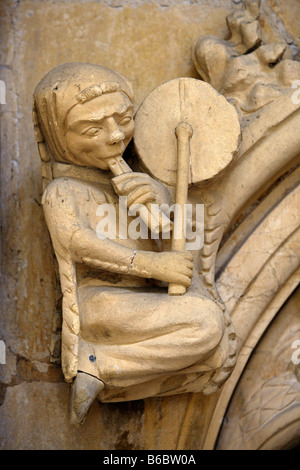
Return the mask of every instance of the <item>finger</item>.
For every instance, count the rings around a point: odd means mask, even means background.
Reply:
[[[124,194],[129,193],[139,187],[143,185],[149,185],[149,179],[148,175],[139,174],[135,173],[132,174],[130,173],[126,174],[124,174],[112,179],[112,182],[114,186],[118,189],[118,192]],[[137,176],[137,175],[141,175],[142,176]]]
[[[193,270],[194,264],[192,261],[186,260],[184,259],[183,261],[182,259],[177,262],[178,267],[179,266],[183,268],[181,269],[185,268],[191,270]]]
[[[191,283],[191,279],[188,277],[183,275],[181,276],[180,276],[176,282],[177,283],[185,286],[186,287],[190,287]]]
[[[135,173],[131,172],[132,173],[124,173],[111,179],[111,181],[115,190],[118,194],[120,194],[124,193],[124,184],[128,181],[132,181],[136,180]]]
[[[181,271],[181,273],[190,278],[192,278],[193,272],[191,269],[187,268],[183,268]]]
[[[134,172],[126,172],[128,173],[123,173],[117,176],[114,176],[112,179],[113,182],[117,184],[119,184],[123,183],[127,181],[134,180],[136,177],[136,173]]]
[[[129,210],[130,209],[134,206],[145,206],[150,203],[154,203],[153,202],[155,196],[154,193],[150,192],[147,192],[137,199],[133,204],[129,206]],[[155,221],[156,220],[155,216],[152,215]]]
[[[131,181],[133,182],[129,182],[129,184],[121,183],[117,185],[115,184],[113,185],[115,190],[118,194],[125,195],[127,195],[139,188],[143,187],[146,185],[145,181]]]
[[[139,172],[134,172],[133,171],[129,172],[123,173],[117,176],[115,176],[111,179],[119,183],[128,181],[133,180],[134,180],[141,177],[150,179],[150,177],[148,174]]]
[[[193,262],[188,260],[189,261],[185,261],[184,266],[190,269],[193,269],[194,265],[194,264]]]
[[[122,191],[127,194],[142,186],[149,186],[153,191],[153,186],[149,184],[149,178],[142,178],[142,177],[133,181],[129,181],[123,184],[122,187]]]
[[[145,202],[141,202],[143,198],[147,193],[147,195],[151,194],[152,195],[150,200],[155,200],[155,194],[152,189],[151,186],[147,185],[148,186],[143,186],[138,188],[131,193],[128,197],[127,202],[128,207],[135,203],[139,203],[143,204]]]
[[[187,251],[177,251],[173,253],[178,253],[182,258],[189,261],[193,261],[194,259],[193,255],[191,255],[193,254]]]
[[[192,254],[188,252],[185,252],[184,255],[184,257],[186,260],[193,261],[193,259],[194,259]]]

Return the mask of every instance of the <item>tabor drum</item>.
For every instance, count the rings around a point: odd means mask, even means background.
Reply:
[[[238,115],[234,107],[210,85],[200,80],[189,78],[178,78],[165,83],[154,89],[143,102],[136,113],[135,122],[134,149],[144,170],[158,180],[169,185],[176,185],[177,175],[177,141],[175,130],[179,122],[185,122],[192,126],[193,132],[190,142],[189,169],[189,184],[197,184],[206,182],[218,175],[231,163],[238,149],[240,134],[240,127]]]

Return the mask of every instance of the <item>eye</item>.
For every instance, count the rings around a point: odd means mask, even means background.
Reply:
[[[132,119],[131,116],[126,116],[122,118],[119,122],[120,125],[126,125],[130,123]]]
[[[95,136],[99,134],[99,131],[103,128],[99,127],[92,127],[82,132],[83,135],[90,136]]]

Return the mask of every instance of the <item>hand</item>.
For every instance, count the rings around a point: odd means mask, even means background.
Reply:
[[[193,273],[193,255],[185,250],[184,252],[164,252],[160,253],[150,252],[140,252],[136,257],[135,261],[141,269],[143,268],[150,273],[152,278],[169,283],[174,283],[183,285],[187,287],[191,286],[191,281]]]
[[[129,209],[134,204],[140,204],[145,205],[149,203],[152,204],[157,204],[170,203],[170,197],[166,188],[160,183],[156,181],[147,174],[135,172],[128,172],[115,177],[111,180],[116,193],[121,196],[127,196],[127,205]]]

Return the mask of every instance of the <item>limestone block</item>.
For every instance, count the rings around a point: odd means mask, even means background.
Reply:
[[[142,428],[142,410],[141,403],[131,404],[115,407],[111,405],[102,405],[102,411],[96,402],[93,406],[90,415],[87,419],[85,427],[79,429],[70,425],[68,413],[69,385],[64,383],[47,383],[35,382],[25,383],[7,388],[5,401],[0,408],[0,449],[5,450],[83,450],[128,449],[139,448],[143,445],[141,432]]]
[[[286,39],[291,45],[293,40],[297,46],[300,47],[300,43],[298,22],[294,19],[299,18],[300,14],[300,6],[299,2],[291,0],[269,0],[270,7],[272,8],[282,23],[280,26],[280,30],[283,32],[285,28],[291,37]]]
[[[1,449],[140,449],[202,449],[211,426],[217,436],[224,412],[220,408],[230,402],[231,392],[204,397],[199,394],[186,394],[113,404],[93,404],[84,426],[79,431],[68,424],[69,385],[63,383],[59,368],[48,365],[50,347],[55,338],[51,338],[52,318],[57,309],[58,290],[54,273],[53,253],[40,202],[42,194],[41,169],[31,124],[32,93],[37,82],[54,66],[69,61],[100,63],[119,71],[132,80],[136,93],[136,108],[156,86],[179,77],[199,78],[191,58],[191,46],[199,36],[208,35],[222,39],[229,38],[226,17],[242,3],[229,0],[197,1],[159,0],[57,1],[1,1],[1,78],[5,81],[8,94],[7,104],[1,107],[1,167],[2,277],[0,333],[7,343],[7,366],[0,365],[1,378],[0,391],[5,403],[0,407]],[[272,189],[291,170],[299,154],[299,121],[288,94],[279,103],[271,102],[267,122],[254,112],[252,124],[244,120],[243,148],[238,165],[214,186],[192,196],[205,202],[207,226],[201,262],[207,274],[214,263],[213,258],[226,229],[222,244],[227,257],[219,260],[220,274],[246,240],[265,217],[294,186],[287,186],[285,192],[273,199]],[[292,271],[297,268],[298,241],[296,237],[287,243],[283,240],[282,249],[257,280],[272,286],[264,300],[271,303],[269,309],[249,295],[236,300],[240,311],[256,315],[261,314],[260,332],[267,326],[298,281]],[[289,44],[283,53],[283,59],[296,58],[299,42],[298,2],[291,0],[262,0],[259,21],[263,42]],[[267,193],[274,203],[263,206],[260,214],[242,227],[245,231],[236,233],[235,229],[264,199]],[[249,374],[247,381],[250,396],[252,383],[258,374]],[[265,292],[254,283],[254,292],[262,300]],[[260,334],[256,329],[249,344],[252,349]],[[299,204],[291,200],[289,213],[294,214]],[[206,277],[207,285],[213,285],[214,273]],[[227,437],[221,432],[225,448],[231,446]],[[270,371],[263,367],[264,378],[270,377]],[[260,29],[252,27],[251,36]],[[241,274],[249,275],[242,265]],[[254,252],[250,251],[245,264]],[[220,64],[213,54],[213,62]],[[270,68],[270,76],[274,76],[274,70]],[[264,248],[268,242],[262,237]],[[280,282],[275,281],[279,271]]]
[[[296,444],[299,439],[300,401],[300,386],[296,372],[300,367],[292,362],[293,351],[292,344],[300,338],[300,326],[299,319],[300,297],[298,289],[282,309],[255,351],[245,372],[235,392],[222,429],[218,444],[218,449],[283,449]]]
[[[6,347],[5,350],[6,355],[5,360],[6,358],[6,363],[4,364],[0,364],[0,382],[4,384],[9,384],[14,376],[16,375],[16,363],[17,359],[15,354],[12,353],[10,349]]]
[[[14,48],[15,48],[14,39],[14,29],[13,24],[15,20],[14,15],[14,4],[13,0],[9,0],[5,2],[1,2],[0,9],[1,38],[1,42],[0,63],[3,66],[11,66],[13,62]]]

